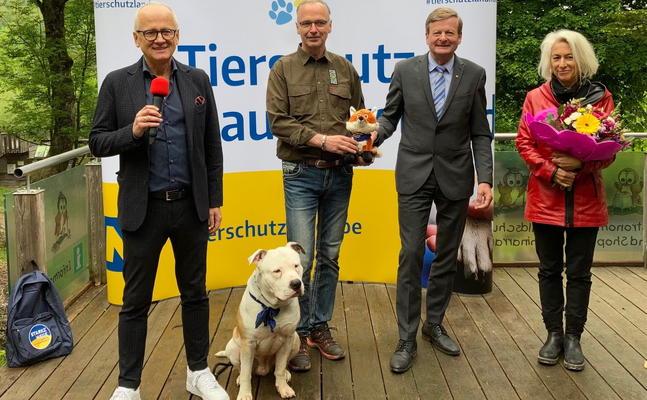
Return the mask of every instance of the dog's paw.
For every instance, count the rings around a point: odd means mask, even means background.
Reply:
[[[237,400],[253,400],[253,397],[251,393],[243,394],[239,392],[238,397],[237,395]]]
[[[283,398],[292,398],[296,396],[295,392],[294,391],[291,387],[286,384],[287,385],[285,385],[281,387],[276,387],[278,392],[281,396]]]

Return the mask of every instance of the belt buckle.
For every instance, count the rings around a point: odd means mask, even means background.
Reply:
[[[165,200],[168,201],[173,201],[178,199],[176,198],[171,197],[172,194],[175,194],[180,192],[180,190],[178,189],[173,189],[175,190],[170,190],[165,192]]]
[[[315,167],[318,168],[326,168],[323,166],[322,165],[327,162],[326,161],[319,159],[318,158],[315,162]]]

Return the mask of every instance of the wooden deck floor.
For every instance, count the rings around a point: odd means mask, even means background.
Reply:
[[[347,358],[337,362],[321,359],[315,350],[312,371],[293,375],[292,385],[299,399],[309,400],[326,399],[359,400],[398,399],[647,399],[647,270],[640,267],[595,267],[588,322],[582,340],[587,363],[585,370],[578,373],[567,371],[561,365],[546,367],[538,364],[535,357],[546,335],[540,313],[535,268],[496,268],[492,293],[481,296],[454,295],[447,313],[445,327],[459,343],[463,353],[458,357],[449,357],[433,349],[430,344],[420,339],[417,357],[410,372],[396,375],[389,371],[389,360],[398,338],[394,309],[395,287],[391,285],[367,283],[340,283],[332,325],[337,327],[336,337],[347,350]],[[75,337],[75,349],[69,356],[18,369],[0,368],[0,400],[41,399],[108,399],[117,384],[117,324],[119,308],[106,301],[105,287],[97,287],[87,292],[67,310]],[[179,298],[157,302],[151,308],[142,391],[142,399],[190,399],[184,387],[186,365],[182,337]],[[244,288],[210,291],[212,341],[209,362],[212,366],[220,360],[213,355],[223,348],[231,335],[237,307]],[[255,399],[280,399],[274,388],[273,376],[254,379]],[[232,399],[236,398],[235,372],[228,370],[218,377]]]

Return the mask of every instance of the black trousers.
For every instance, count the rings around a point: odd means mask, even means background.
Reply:
[[[158,199],[149,199],[146,217],[141,227],[134,232],[123,231],[124,255],[124,267],[123,274],[125,282],[123,297],[123,306],[119,316],[119,386],[136,389],[140,384],[144,359],[147,329],[147,321],[161,249],[169,238],[173,248],[175,263],[175,274],[181,298],[182,310],[183,332],[188,366],[192,371],[207,368],[207,359],[209,344],[209,305],[206,290],[206,264],[208,229],[208,221],[199,221],[191,196],[171,202]]]
[[[398,210],[401,245],[397,278],[396,309],[400,340],[416,340],[417,331],[421,318],[421,274],[425,250],[426,231],[432,204],[435,203],[437,211],[436,222],[438,229],[436,241],[436,255],[432,264],[428,284],[426,302],[426,318],[429,323],[441,324],[450,301],[453,287],[453,279],[457,269],[457,255],[464,229],[468,210],[469,198],[458,200],[451,200],[445,197],[438,184],[433,170],[426,182],[417,192],[408,195],[398,194]]]
[[[566,324],[565,332],[571,334],[582,334],[587,317],[591,283],[591,269],[598,231],[599,227],[589,227],[571,228],[567,227],[533,223],[535,237],[536,251],[540,262],[538,276],[543,319],[547,330],[551,332],[561,332],[563,328],[563,316],[565,310]],[[565,264],[567,281],[566,286],[566,305],[564,299],[562,280],[562,273],[564,269],[564,254],[566,255]]]

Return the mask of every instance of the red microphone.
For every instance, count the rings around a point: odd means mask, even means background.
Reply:
[[[152,80],[150,90],[153,95],[153,105],[158,108],[161,114],[161,108],[163,103],[164,97],[168,96],[169,90],[169,81],[161,77],[157,77]],[[158,127],[151,127],[148,132],[149,136],[149,144],[153,144],[157,135]]]

